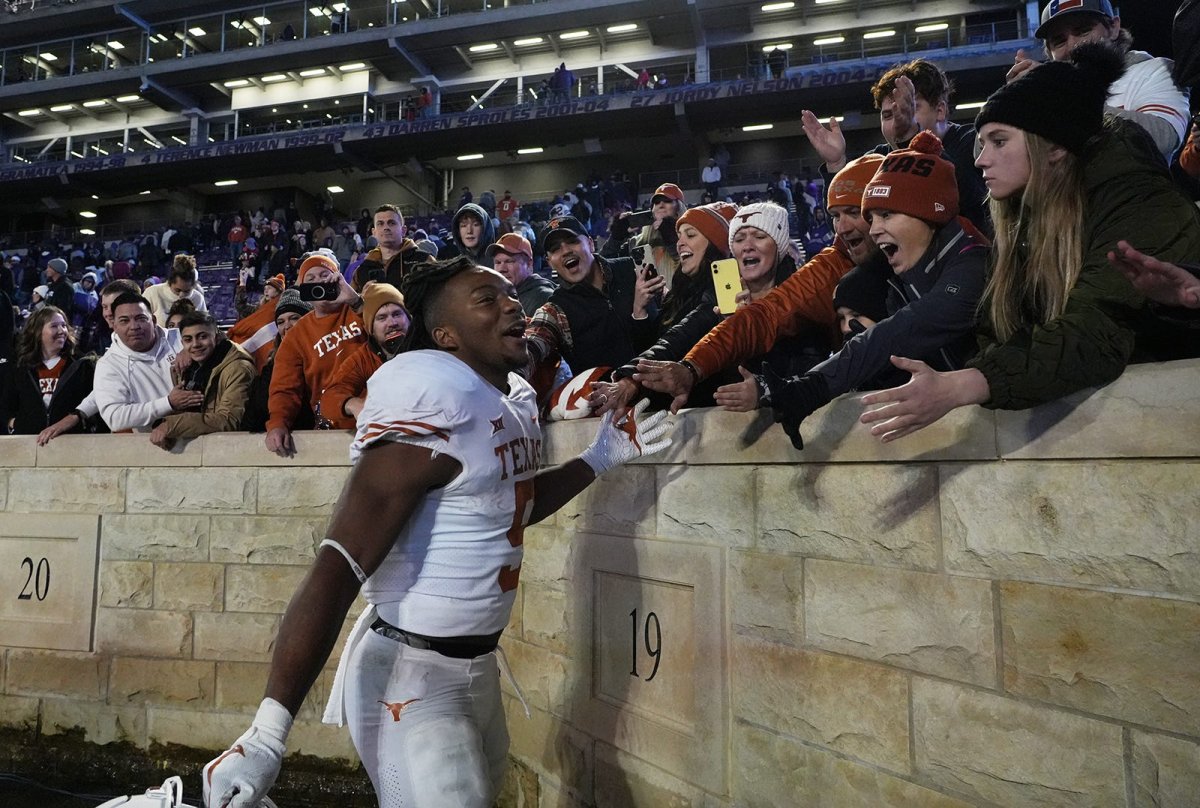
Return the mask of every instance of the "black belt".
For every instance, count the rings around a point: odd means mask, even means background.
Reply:
[[[391,625],[381,618],[377,618],[371,626],[371,630],[390,639],[421,650],[430,650],[447,657],[463,659],[469,659],[488,654],[496,650],[502,631],[489,635],[479,635],[444,638],[429,637],[408,632]]]

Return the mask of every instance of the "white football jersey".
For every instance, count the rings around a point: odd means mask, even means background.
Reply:
[[[400,354],[372,374],[350,454],[355,462],[366,447],[381,439],[411,443],[455,458],[462,470],[448,486],[428,493],[382,563],[363,586],[363,594],[384,620],[407,631],[439,638],[500,632],[508,622],[522,561],[523,529],[532,511],[533,479],[540,463],[541,435],[535,392],[525,380],[510,372],[508,395],[501,392],[450,353],[430,349]]]

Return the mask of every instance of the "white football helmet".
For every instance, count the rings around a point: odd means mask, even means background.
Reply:
[[[169,777],[160,787],[148,789],[144,794],[138,795],[118,797],[101,804],[96,808],[198,808],[183,801],[183,787],[181,778],[177,776]],[[264,798],[260,804],[260,808],[277,808],[276,804],[268,798]]]

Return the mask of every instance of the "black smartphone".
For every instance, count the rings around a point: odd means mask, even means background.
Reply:
[[[336,282],[328,283],[301,283],[296,286],[301,300],[306,301],[333,301],[339,296],[341,289],[340,283]]]
[[[654,220],[654,215],[652,210],[644,210],[631,213],[627,220],[628,224],[630,228],[641,228],[652,224]]]

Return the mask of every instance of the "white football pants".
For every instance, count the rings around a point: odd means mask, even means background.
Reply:
[[[509,740],[502,703],[496,652],[472,659],[455,659],[427,650],[420,650],[368,631],[349,659],[345,688],[346,714],[353,742],[374,785],[380,808],[491,808],[498,793],[507,760]]]

